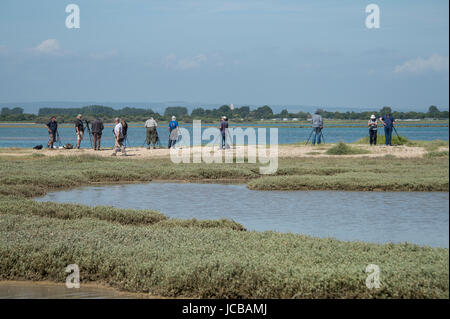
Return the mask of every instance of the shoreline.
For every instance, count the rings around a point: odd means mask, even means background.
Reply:
[[[278,158],[302,158],[306,157],[315,158],[359,158],[364,157],[368,158],[383,157],[387,155],[402,158],[421,158],[428,153],[426,147],[416,146],[396,145],[388,147],[382,145],[372,146],[365,144],[348,143],[348,144],[368,152],[363,154],[334,155],[326,154],[326,151],[338,143],[329,143],[315,146],[298,144],[282,144],[278,145]],[[104,148],[99,151],[95,151],[91,148],[71,149],[58,148],[48,149],[44,147],[42,150],[35,150],[31,148],[0,148],[0,156],[25,156],[29,155],[48,156],[78,156],[89,155],[101,157],[111,157],[112,148]],[[166,148],[148,149],[145,147],[137,147],[131,146],[127,148],[127,156],[118,156],[117,159],[137,159],[163,157],[170,158],[170,150]],[[259,148],[255,145],[237,146],[233,148],[225,150],[220,150],[218,146],[213,147],[214,151],[218,151],[222,154],[226,154],[241,151],[247,154],[249,148],[253,150]],[[206,147],[193,146],[187,147],[177,148],[178,151],[189,149],[192,157],[192,152],[201,152],[201,148]],[[441,152],[450,151],[448,146],[440,146],[435,150]]]
[[[150,293],[140,293],[124,291],[99,282],[80,282],[80,288],[66,288],[65,283],[43,280],[44,281],[22,280],[0,280],[0,294],[2,289],[14,288],[25,289],[53,289],[60,290],[53,294],[51,292],[46,298],[56,299],[67,298],[67,293],[73,298],[87,299],[98,298],[135,299],[170,299],[163,296],[157,296]],[[94,294],[94,296],[88,297],[79,296],[80,292],[83,293]],[[32,297],[32,299],[41,299],[45,293],[41,293],[41,296]],[[62,290],[66,290],[63,294]],[[7,298],[9,296],[3,296]]]

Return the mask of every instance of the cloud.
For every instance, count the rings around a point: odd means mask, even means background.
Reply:
[[[206,55],[204,54],[200,54],[193,57],[178,59],[176,55],[174,54],[169,54],[169,55],[165,57],[164,62],[165,67],[172,69],[181,70],[185,70],[197,68],[206,63],[208,59]]]
[[[42,54],[57,55],[62,55],[63,53],[60,46],[58,41],[55,39],[47,39],[49,40],[45,40],[31,50],[35,51],[34,52]]]
[[[396,66],[393,73],[406,73],[419,74],[427,72],[449,72],[449,56],[442,56],[438,54],[435,54],[425,59],[421,57],[414,59],[409,60],[405,62],[401,65]]]

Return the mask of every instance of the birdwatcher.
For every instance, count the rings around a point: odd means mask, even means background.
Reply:
[[[146,134],[146,139],[147,149],[150,149],[151,143],[153,144],[153,149],[157,148],[156,147],[157,135],[157,128],[158,124],[157,123],[152,116],[145,122]]]
[[[127,122],[123,119],[120,120],[120,121],[122,125],[122,129],[124,140],[124,144],[125,148],[128,140],[127,139],[127,134],[128,126]]]
[[[311,118],[312,123],[313,133],[312,144],[315,145],[316,141],[316,136],[317,138],[317,144],[321,144],[321,132],[323,128],[323,119],[321,115],[319,114],[319,110],[315,110],[317,111],[312,115],[312,120]]]
[[[380,118],[381,123],[384,125],[385,139],[385,145],[388,146],[392,146],[392,135],[393,127],[395,123],[395,120],[391,114],[386,114],[385,116],[381,117]]]
[[[377,141],[377,134],[378,122],[375,115],[373,114],[372,114],[368,122],[369,131],[370,145],[376,145]]]
[[[92,122],[92,129],[93,139],[94,143],[93,144],[94,150],[98,150],[99,152],[101,145],[101,141],[102,133],[104,129],[104,125],[102,120],[98,117]]]
[[[53,149],[55,141],[56,141],[58,124],[55,116],[52,116],[50,121],[46,124],[46,127],[48,131],[49,135],[49,139],[47,147]]]
[[[169,123],[168,129],[169,131],[169,139],[168,148],[175,147],[176,142],[178,138],[178,131],[179,125],[177,121],[175,116],[172,116],[172,120]]]
[[[116,156],[119,148],[121,151],[123,156],[127,155],[126,154],[125,147],[123,143],[124,141],[123,129],[122,124],[119,118],[115,118],[114,123],[115,121],[115,126],[113,131],[114,133],[115,138],[114,153],[112,153],[112,156]]]
[[[221,148],[224,149],[225,149],[226,145],[226,134],[228,127],[228,123],[227,118],[226,116],[222,116],[220,124],[219,129],[221,133]]]
[[[80,149],[81,141],[83,140],[84,134],[84,127],[81,114],[78,114],[75,122],[75,126],[77,139],[77,149]]]

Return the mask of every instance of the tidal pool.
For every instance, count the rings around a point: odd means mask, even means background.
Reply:
[[[407,242],[435,247],[449,247],[449,192],[359,192],[337,191],[256,191],[247,189],[245,185],[238,185],[152,182],[153,183],[85,187],[67,191],[52,192],[35,200],[83,204],[93,206],[104,205],[122,208],[158,210],[172,218],[218,219],[222,218],[231,219],[244,225],[248,230],[289,232],[320,237],[332,237],[342,240],[380,243],[395,242]]]
[[[119,299],[140,298],[144,298],[144,294],[136,294],[118,291],[114,289],[101,286],[97,287],[90,284],[85,285],[81,283],[80,288],[67,288],[64,284],[58,283],[25,281],[21,282],[17,281],[0,281],[0,299]]]

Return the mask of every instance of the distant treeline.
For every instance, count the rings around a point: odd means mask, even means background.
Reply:
[[[12,108],[12,109],[5,107],[1,109],[0,117],[0,121],[24,121],[42,123],[48,121],[51,116],[56,116],[58,121],[61,123],[73,121],[78,114],[82,114],[85,119],[91,119],[98,117],[102,119],[106,122],[112,122],[115,117],[123,118],[130,122],[139,121],[144,121],[150,117],[154,117],[158,121],[169,121],[174,114],[179,121],[190,122],[195,119],[198,119],[208,123],[217,122],[221,116],[226,116],[230,119],[237,122],[242,121],[271,120],[275,119],[282,120],[306,120],[311,117],[310,113],[301,111],[296,113],[290,113],[286,108],[276,115],[270,106],[265,105],[252,110],[247,106],[232,108],[226,105],[213,109],[196,108],[189,114],[187,107],[167,107],[162,115],[150,109],[136,108],[127,107],[120,109],[114,109],[110,107],[98,105],[93,105],[77,108],[40,108],[37,115],[24,113],[23,109],[19,107]],[[441,111],[435,106],[430,106],[427,112],[401,112],[393,111],[391,107],[387,106],[378,111],[352,112],[331,112],[321,109],[317,110],[325,119],[348,120],[365,120],[369,118],[372,113],[378,116],[390,113],[397,119],[449,119],[449,111]]]

